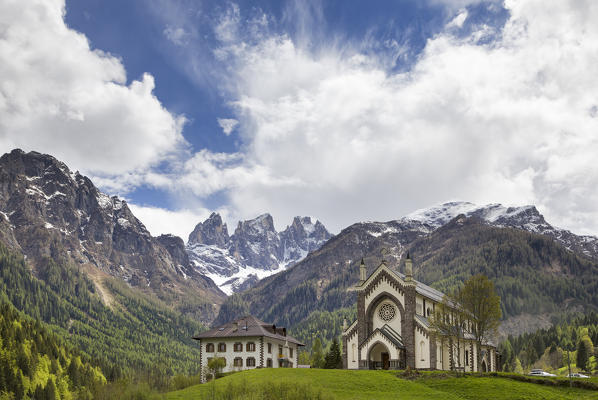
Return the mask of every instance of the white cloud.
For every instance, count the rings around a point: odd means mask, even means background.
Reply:
[[[460,11],[458,15],[453,18],[446,26],[448,28],[454,27],[457,28],[461,28],[463,25],[468,16],[468,13],[466,9]]]
[[[100,50],[92,50],[85,36],[67,27],[64,22],[65,0],[28,0],[25,5],[22,1],[7,0],[0,3],[0,124],[0,150],[7,151],[15,147],[49,153],[68,163],[71,167],[95,176],[116,182],[122,187],[136,180],[152,166],[171,158],[188,147],[181,133],[185,119],[167,111],[153,93],[155,84],[152,75],[146,74],[127,85],[126,72],[120,59]]]
[[[459,38],[445,32],[429,40],[413,69],[404,73],[390,73],[380,62],[357,51],[331,46],[312,53],[285,36],[271,35],[256,43],[242,42],[219,48],[221,58],[230,61],[231,91],[243,130],[244,152],[232,166],[213,163],[207,153],[201,156],[197,166],[208,193],[212,190],[228,190],[232,207],[245,218],[267,209],[281,222],[299,214],[316,215],[335,230],[361,219],[394,219],[412,210],[457,197],[481,203],[537,204],[552,222],[582,232],[598,233],[598,171],[592,160],[598,152],[598,119],[593,117],[598,103],[598,80],[593,72],[598,59],[598,3],[563,1],[548,7],[540,0],[506,1],[511,16],[493,43],[479,44],[480,38],[488,36],[483,26],[469,37]],[[236,32],[239,28],[228,24],[225,32]]]
[[[226,136],[229,136],[238,124],[238,120],[234,119],[217,119],[218,123],[221,128],[222,128],[223,132]]]
[[[153,236],[158,236],[162,234],[173,234],[180,237],[187,243],[188,236],[193,230],[196,224],[205,220],[210,215],[211,211],[202,208],[190,210],[186,209],[176,210],[169,210],[161,208],[149,206],[141,206],[129,203],[128,205],[135,216],[142,221]]]
[[[182,27],[176,27],[168,26],[164,29],[163,33],[167,39],[177,46],[183,46],[188,43],[189,33],[185,31]]]

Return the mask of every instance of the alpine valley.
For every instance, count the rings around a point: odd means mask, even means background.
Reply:
[[[355,319],[355,295],[347,289],[356,283],[362,258],[370,272],[385,258],[389,266],[400,271],[407,250],[413,255],[415,278],[442,291],[453,289],[474,273],[483,273],[493,280],[502,299],[503,333],[515,334],[550,325],[564,314],[598,309],[598,238],[578,235],[550,225],[534,206],[507,207],[497,204],[481,206],[459,201],[421,210],[389,222],[358,222],[332,236],[321,222],[309,217],[297,217],[284,229],[277,233],[271,214],[239,222],[231,235],[221,216],[215,213],[196,225],[186,241],[170,234],[153,238],[141,221],[135,217],[124,200],[102,193],[90,180],[49,155],[15,150],[0,157],[0,297],[21,313],[17,316],[7,309],[11,319],[37,319],[43,326],[34,329],[47,331],[65,340],[69,353],[80,352],[84,365],[98,366],[109,380],[132,371],[195,374],[199,350],[191,338],[209,325],[222,323],[247,313],[289,328],[292,334],[308,344],[317,336],[327,342],[339,335],[344,319]]]

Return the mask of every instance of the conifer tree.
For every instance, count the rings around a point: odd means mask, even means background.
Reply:
[[[342,358],[340,353],[340,349],[338,341],[336,338],[334,338],[330,348],[325,357],[324,364],[324,368],[329,369],[338,369],[342,368]]]

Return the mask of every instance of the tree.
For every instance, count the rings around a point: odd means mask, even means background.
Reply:
[[[500,304],[500,298],[497,294],[493,283],[484,275],[478,274],[467,280],[459,292],[458,298],[464,310],[468,315],[471,322],[471,331],[477,343],[477,370],[480,371],[481,359],[481,347],[483,343],[488,341],[491,337],[496,336],[502,315]]]
[[[342,369],[342,358],[340,353],[340,349],[338,339],[334,338],[330,348],[325,357],[324,364],[324,368],[329,369]]]
[[[505,372],[510,372],[514,370],[514,364],[515,354],[510,341],[507,339],[500,344],[498,350],[501,355],[502,355],[501,360],[502,365],[501,366],[501,370]]]
[[[577,367],[587,372],[591,372],[591,365],[590,358],[593,354],[593,345],[590,338],[587,336],[583,336],[579,341],[577,345],[577,352],[576,361]]]
[[[519,374],[523,374],[524,372],[520,361],[519,358],[515,358],[514,372]]]
[[[298,364],[301,365],[310,365],[311,363],[310,357],[309,353],[305,351],[301,351],[299,354],[298,359]]]
[[[457,366],[460,371],[461,367],[461,345],[464,341],[465,329],[467,322],[467,317],[459,303],[460,291],[450,294],[445,294],[441,303],[435,309],[435,311],[430,320],[430,324],[433,330],[438,334],[448,338],[449,346],[449,360],[451,370],[455,370],[455,365],[454,354],[456,349],[457,357]]]
[[[212,376],[212,379],[216,379],[218,375],[226,365],[226,361],[224,357],[219,357],[216,355],[215,357],[208,361],[208,369]]]
[[[319,338],[316,338],[312,347],[312,351],[311,366],[313,368],[322,368],[324,365],[324,361],[322,347],[321,342]]]

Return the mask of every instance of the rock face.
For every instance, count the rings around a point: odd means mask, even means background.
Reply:
[[[190,258],[200,272],[212,278],[226,293],[231,293],[249,288],[260,279],[280,271],[304,258],[308,253],[317,249],[332,236],[318,220],[313,224],[311,217],[295,217],[292,224],[280,233],[276,231],[272,216],[268,214],[261,215],[254,219],[239,222],[233,234],[229,237],[226,225],[218,214],[213,213],[207,220],[197,225],[189,237],[187,248]]]
[[[142,223],[134,216],[125,202],[116,197],[110,197],[97,189],[87,177],[71,172],[65,164],[48,155],[35,152],[25,153],[19,149],[0,157],[0,240],[26,255],[32,266],[48,257],[65,259],[77,264],[88,264],[143,290],[166,300],[177,297],[184,293],[194,293],[210,304],[222,302],[224,295],[212,281],[198,274],[188,259],[182,238],[168,237],[153,238]],[[205,310],[205,319],[209,320],[210,314],[217,310]]]

